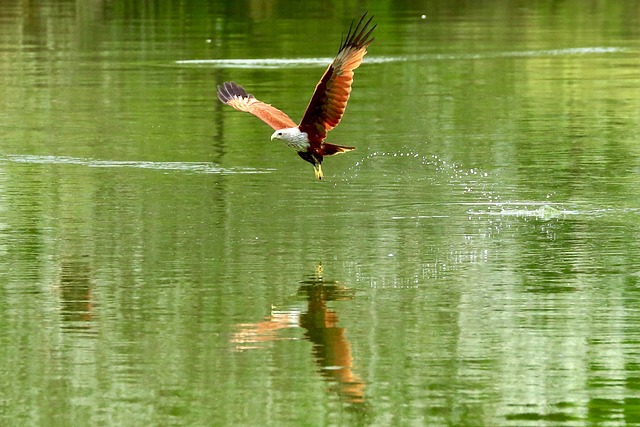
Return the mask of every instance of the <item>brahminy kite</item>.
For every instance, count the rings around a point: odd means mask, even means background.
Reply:
[[[366,12],[354,28],[352,23],[345,39],[341,44],[338,54],[329,66],[317,85],[299,125],[295,124],[287,114],[269,104],[260,101],[235,82],[226,82],[217,87],[218,98],[224,103],[238,110],[250,113],[258,117],[274,129],[271,139],[280,139],[288,146],[294,148],[302,159],[313,165],[316,178],[320,180],[324,177],[321,166],[324,157],[353,150],[356,148],[331,144],[324,141],[328,132],[338,125],[344,113],[350,95],[354,72],[361,64],[367,48],[374,40],[371,35],[376,26],[369,28],[373,16],[365,22]]]

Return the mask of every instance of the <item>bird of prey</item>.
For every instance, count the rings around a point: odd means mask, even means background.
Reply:
[[[300,123],[296,125],[287,114],[269,104],[260,101],[235,82],[226,82],[217,87],[218,98],[224,103],[240,111],[251,113],[261,119],[275,130],[270,139],[280,139],[288,146],[296,150],[300,157],[313,165],[316,178],[320,180],[324,177],[321,166],[324,157],[346,152],[356,148],[332,144],[324,141],[328,132],[338,125],[344,113],[350,95],[354,72],[361,64],[367,48],[375,40],[370,36],[377,25],[370,26],[373,16],[366,20],[366,12],[355,27],[352,22],[346,37],[341,43],[338,53],[323,75],[317,85]]]

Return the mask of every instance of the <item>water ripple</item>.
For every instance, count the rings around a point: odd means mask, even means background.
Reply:
[[[623,52],[627,49],[619,47],[596,47],[585,47],[558,49],[496,52],[439,54],[428,55],[388,56],[369,56],[364,59],[364,63],[383,63],[430,60],[490,59],[497,58],[558,56],[577,55],[606,54]],[[198,59],[176,60],[174,64],[185,65],[210,66],[216,68],[272,69],[285,68],[295,68],[325,66],[333,61],[333,58],[323,57],[315,58],[248,58],[226,59]]]
[[[325,66],[333,61],[333,58],[323,58],[282,58],[238,59],[204,59],[182,60],[175,61],[176,64],[183,65],[205,65],[212,66],[216,68],[246,68],[251,69],[307,67]],[[372,63],[381,63],[407,61],[407,57],[378,56],[378,57],[365,58],[365,62]]]
[[[63,156],[16,155],[6,155],[0,158],[0,162],[22,163],[29,164],[64,165],[78,165],[96,168],[132,168],[156,170],[169,171],[181,171],[206,174],[250,174],[269,173],[274,169],[260,169],[245,167],[224,168],[212,163],[202,162],[170,162],[136,161],[100,160],[88,158],[82,158]]]

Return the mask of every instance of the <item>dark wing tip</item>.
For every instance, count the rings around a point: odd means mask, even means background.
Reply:
[[[374,41],[371,35],[377,26],[377,24],[373,25],[370,29],[369,26],[375,15],[371,15],[365,23],[364,21],[369,12],[365,12],[360,19],[354,28],[354,20],[351,24],[346,37],[341,43],[339,51],[341,51],[347,47],[354,47],[359,49],[363,47],[366,47]]]
[[[252,97],[252,95],[248,94],[244,88],[236,83],[231,81],[232,82],[225,82],[221,85],[217,85],[217,95],[221,102],[226,103],[234,97],[234,96],[243,98]]]

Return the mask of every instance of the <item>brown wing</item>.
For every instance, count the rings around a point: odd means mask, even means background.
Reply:
[[[282,111],[270,105],[258,100],[252,95],[247,93],[243,87],[233,82],[226,82],[221,86],[217,86],[217,94],[219,99],[224,103],[240,111],[251,113],[269,125],[275,130],[296,127],[297,125]]]
[[[312,144],[322,142],[328,132],[339,124],[346,107],[349,97],[353,80],[354,70],[359,67],[366,52],[366,48],[375,40],[370,37],[376,25],[368,29],[373,16],[362,25],[367,14],[365,13],[354,28],[352,23],[346,38],[342,44],[336,57],[329,66],[316,87],[312,97],[299,126],[302,131],[307,133]]]

